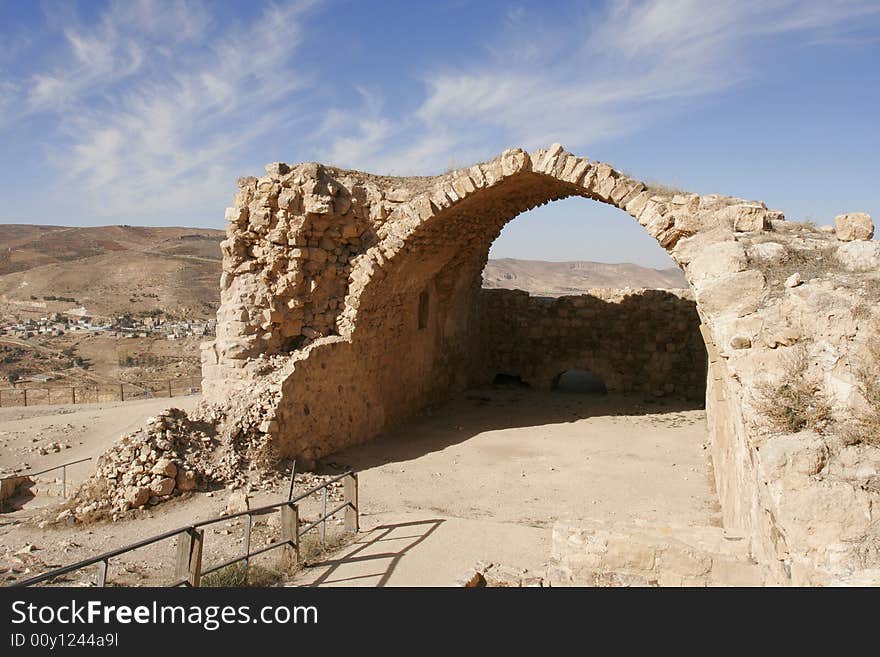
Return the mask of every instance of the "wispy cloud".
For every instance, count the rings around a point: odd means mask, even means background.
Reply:
[[[841,47],[872,37],[880,20],[880,3],[864,0],[626,0],[605,5],[560,3],[551,11],[526,3],[501,11],[496,33],[486,33],[483,43],[461,42],[424,49],[434,56],[416,78],[401,79],[399,71],[369,70],[370,59],[334,69],[327,50],[304,45],[308,29],[332,29],[334,17],[327,11],[311,26],[311,11],[327,0],[293,0],[231,10],[208,0],[112,0],[101,8],[84,2],[82,15],[69,3],[48,4],[39,30],[9,28],[0,45],[0,140],[16,135],[21,150],[46,152],[33,169],[47,162],[55,167],[55,206],[78,206],[80,216],[98,215],[100,220],[189,221],[207,205],[217,218],[237,176],[280,154],[279,142],[297,148],[284,153],[304,160],[313,157],[347,167],[397,174],[432,173],[488,157],[511,145],[533,148],[556,141],[588,154],[596,143],[637,132],[699,99],[723,92],[763,75],[767,55],[784,58],[786,49],[821,43]],[[326,98],[345,98],[345,105],[327,106]]]
[[[374,147],[371,136],[356,130],[334,141],[332,156],[361,167],[382,167],[391,162],[406,163],[411,173],[429,173],[444,167],[450,150],[474,152],[487,156],[511,144],[532,148],[560,140],[570,148],[587,149],[594,143],[638,131],[694,98],[718,93],[760,76],[760,57],[769,40],[791,35],[825,41],[844,38],[880,16],[880,5],[872,1],[772,0],[705,2],[701,0],[644,0],[613,3],[603,11],[586,11],[563,17],[565,22],[534,28],[541,19],[520,6],[508,12],[504,29],[485,46],[486,58],[425,75],[426,99],[413,114],[383,124],[389,133],[409,136],[384,149]]]
[[[53,114],[57,128],[55,147],[48,150],[47,158],[63,172],[63,186],[79,195],[83,204],[102,214],[129,216],[173,212],[179,215],[208,201],[214,205],[231,194],[230,182],[241,172],[239,154],[274,128],[289,123],[290,95],[307,83],[307,78],[296,73],[292,60],[301,42],[301,18],[312,3],[303,2],[281,6],[272,5],[245,25],[214,26],[205,6],[191,2],[161,3],[151,0],[113,3],[93,27],[71,27],[64,30],[68,56],[64,64],[34,75],[14,91],[21,95],[15,111],[22,114]],[[204,37],[209,27],[213,28],[209,40]]]

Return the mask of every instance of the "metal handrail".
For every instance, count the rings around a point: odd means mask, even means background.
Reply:
[[[286,506],[296,507],[296,503],[321,490],[349,476],[356,477],[356,473],[352,469],[325,481],[291,499],[235,513],[182,526],[100,554],[53,570],[30,578],[9,584],[10,587],[27,587],[95,564],[99,564],[120,555],[199,528],[244,516],[257,515]],[[206,574],[277,547],[290,544],[291,540],[280,540],[223,563],[201,572]],[[297,528],[296,535],[297,543],[300,537],[319,524],[348,506],[357,511],[356,503],[346,501],[332,512],[324,515],[305,529],[301,530]],[[188,582],[188,579],[173,581],[169,586],[178,586]]]
[[[40,475],[61,468],[92,460],[93,457],[87,457],[85,458],[60,464],[47,469],[36,472],[20,473],[16,473],[0,477],[0,481],[20,477],[31,477]]]

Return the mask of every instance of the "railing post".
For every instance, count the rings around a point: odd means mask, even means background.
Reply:
[[[293,496],[295,484],[296,466],[296,460],[294,459],[291,466],[291,474],[289,492],[288,496],[288,500],[292,500]]]
[[[326,522],[328,490],[326,485],[322,490],[322,509],[321,513],[322,519],[320,526],[320,538],[322,549],[325,545],[326,527]]]
[[[195,587],[200,586],[203,531],[195,528],[190,528],[179,534],[177,546],[176,579],[180,580],[185,578],[190,586]]]
[[[28,404],[27,401],[27,389],[26,387],[22,389],[23,391],[24,405],[26,408]]]
[[[344,527],[346,531],[353,532],[359,532],[358,491],[357,473],[352,473],[344,478],[344,501],[349,505],[345,508],[344,523]]]
[[[108,561],[109,560],[105,559],[99,562],[99,568],[98,575],[97,586],[102,588],[106,586],[107,573],[109,565]]]
[[[172,386],[171,379],[169,379],[168,382],[168,397],[171,398],[172,396]]]
[[[66,463],[62,467],[62,498],[66,500]]]
[[[119,385],[120,401],[125,401],[124,392],[124,384],[120,383]]]
[[[249,558],[251,541],[252,519],[252,515],[248,514],[245,517],[244,546],[244,558],[245,580],[246,582],[249,563]]]
[[[281,506],[281,521],[282,539],[288,543],[281,549],[283,550],[282,561],[287,568],[291,568],[299,563],[300,557],[299,522],[298,505],[289,503]]]
[[[71,386],[71,402],[74,406],[76,403],[76,390],[75,386]]]

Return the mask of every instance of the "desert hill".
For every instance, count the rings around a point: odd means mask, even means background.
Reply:
[[[198,228],[115,226],[78,228],[74,227],[0,224],[0,301],[6,314],[43,314],[81,308],[88,314],[103,317],[126,313],[143,314],[160,309],[179,317],[193,319],[213,317],[219,298],[220,255],[219,244],[224,237],[224,231]],[[583,261],[569,262],[549,262],[506,258],[490,261],[484,273],[484,287],[524,289],[534,294],[553,296],[579,293],[595,287],[645,287],[672,288],[687,286],[681,272],[674,268],[659,270],[631,264],[607,264]]]
[[[219,244],[224,236],[223,231],[210,229],[119,226],[91,227],[82,228],[7,224],[0,226],[0,302],[4,302],[7,312],[59,312],[76,307],[83,307],[89,315],[100,316],[146,313],[159,309],[187,319],[213,317],[219,298],[220,253]]]
[[[671,289],[687,287],[687,283],[681,271],[674,267],[663,269],[652,269],[629,263],[610,264],[586,261],[553,262],[504,258],[489,261],[483,273],[483,288],[513,288],[526,290],[535,295],[550,296],[559,296],[583,293],[592,288],[609,288],[638,287]]]

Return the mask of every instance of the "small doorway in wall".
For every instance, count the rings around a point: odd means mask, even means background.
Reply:
[[[609,392],[603,380],[588,370],[582,369],[571,369],[563,372],[558,375],[554,382],[553,389],[560,392],[577,394],[600,395],[605,395]]]
[[[527,382],[523,380],[521,376],[517,374],[503,373],[497,373],[493,380],[493,386],[499,388],[530,388],[530,386]]]

